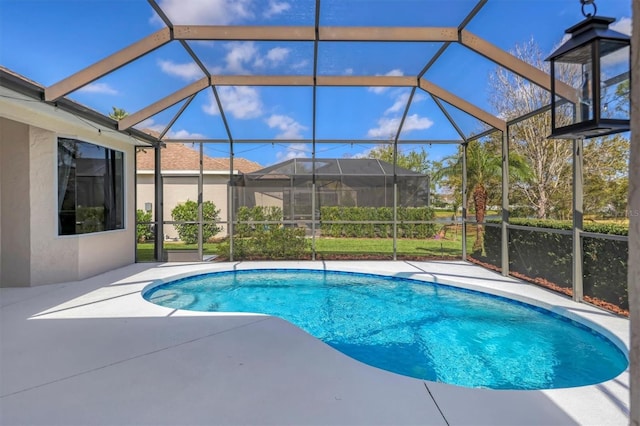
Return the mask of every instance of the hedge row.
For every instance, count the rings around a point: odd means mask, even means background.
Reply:
[[[305,230],[301,228],[289,228],[281,227],[277,228],[273,228],[262,230],[257,230],[248,237],[234,238],[234,260],[241,260],[266,259],[272,260],[277,259],[304,259],[308,257],[310,252],[310,240],[305,237]],[[228,257],[230,248],[228,240],[221,246],[221,250],[224,255]]]
[[[253,224],[239,223],[234,228],[234,259],[239,260],[262,259],[302,259],[309,256],[310,242],[305,236],[305,229],[301,228],[284,227],[280,224]],[[237,220],[242,222],[261,221],[283,221],[282,209],[278,207],[269,207],[257,206],[252,208],[242,207],[238,210]],[[229,257],[230,245],[228,241],[221,246],[222,254]]]
[[[320,211],[321,223],[320,227],[323,236],[336,237],[375,238],[391,238],[393,234],[393,224],[375,223],[364,224],[360,223],[351,224],[333,223],[326,223],[326,221],[357,221],[388,222],[393,220],[393,209],[389,207],[322,207]],[[409,207],[399,207],[397,211],[397,237],[402,238],[432,238],[435,234],[438,227],[434,224],[414,224],[402,223],[402,221],[429,221],[434,219],[435,213],[432,208],[424,207],[413,208]]]
[[[511,273],[520,273],[532,279],[544,279],[562,288],[572,289],[572,235],[567,235],[541,231],[509,229],[509,269]],[[624,310],[629,309],[627,286],[628,254],[628,242],[599,238],[583,237],[583,287],[585,296],[590,296],[615,305]],[[478,252],[473,254],[474,258],[499,266],[501,257],[501,228],[488,226],[484,230],[484,245],[482,253]],[[510,222],[512,224],[545,228],[572,230],[571,221],[560,221],[517,219]],[[628,229],[622,226],[613,224],[590,224],[584,226],[584,231],[618,235],[628,235]]]
[[[509,220],[510,224],[534,227],[543,228],[557,229],[572,230],[572,222],[559,220],[537,219],[514,218]],[[628,226],[611,223],[604,223],[584,222],[583,227],[583,231],[596,233],[628,236]]]
[[[257,206],[255,207],[240,207],[236,215],[237,222],[264,221],[283,221],[283,213],[281,208],[276,206]],[[279,224],[255,224],[239,223],[234,226],[234,235],[241,237],[248,237],[254,234],[256,231],[274,229],[279,227]]]

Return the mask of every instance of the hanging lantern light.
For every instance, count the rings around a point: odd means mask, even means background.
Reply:
[[[582,12],[586,19],[566,30],[571,37],[545,60],[550,61],[551,75],[551,93],[552,131],[549,138],[575,139],[596,137],[614,133],[628,131],[630,127],[630,108],[629,103],[630,81],[630,36],[609,29],[609,25],[614,22],[614,18],[595,16],[597,10],[594,0],[581,0]],[[585,8],[593,8],[593,13],[587,13]]]

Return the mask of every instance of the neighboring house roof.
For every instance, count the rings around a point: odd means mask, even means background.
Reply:
[[[182,143],[167,143],[165,148],[162,149],[161,153],[162,171],[200,170],[199,151]],[[203,169],[206,171],[229,171],[230,167],[230,158],[212,158],[203,154]],[[137,153],[137,170],[154,170],[155,161],[153,148],[145,148]],[[252,161],[242,158],[233,158],[233,169],[243,173],[248,173],[262,169],[261,165]]]

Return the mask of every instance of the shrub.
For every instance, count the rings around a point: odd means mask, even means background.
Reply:
[[[213,202],[209,201],[205,201],[202,205],[203,211],[203,221],[212,223],[205,223],[202,227],[202,237],[203,243],[221,231],[221,227],[217,226],[215,222],[219,221],[219,212]],[[172,220],[177,221],[194,222],[198,221],[198,204],[194,201],[189,200],[184,203],[177,205],[171,212]],[[180,239],[187,244],[193,244],[197,243],[198,237],[198,223],[174,224]]]
[[[140,243],[147,241],[153,240],[154,234],[152,227],[152,225],[148,223],[152,221],[152,216],[151,212],[146,212],[140,209],[136,210],[136,229],[137,241]]]
[[[308,255],[310,247],[310,242],[305,236],[305,228],[285,227],[280,223],[258,223],[262,222],[281,222],[283,218],[282,208],[274,206],[258,206],[254,207],[239,207],[237,215],[238,224],[234,226],[234,259],[301,259]],[[230,254],[230,244],[227,240],[221,247],[221,253],[228,258]],[[259,222],[257,223],[245,223],[247,222]]]
[[[257,206],[252,208],[243,206],[238,209],[236,218],[239,223],[234,226],[234,235],[245,237],[252,235],[257,229],[261,228],[266,229],[277,228],[280,224],[257,224],[241,223],[244,222],[258,222],[265,221],[270,222],[283,220],[282,208],[275,206]]]
[[[389,238],[393,236],[393,226],[389,223],[358,223],[346,224],[326,223],[328,221],[358,221],[389,222],[393,221],[393,209],[389,207],[321,207],[321,230],[324,236],[337,237],[376,238]],[[431,238],[435,235],[437,226],[431,223],[401,223],[406,222],[429,221],[434,219],[435,213],[431,207],[398,207],[397,214],[398,223],[397,230],[399,238]]]
[[[572,249],[573,239],[572,235],[533,230],[509,229],[509,273],[519,273],[534,280],[541,279],[566,289],[572,289],[572,264],[573,256]],[[629,309],[627,286],[628,256],[628,242],[601,238],[583,237],[583,295],[613,304],[624,310]],[[472,256],[479,260],[500,266],[501,240],[501,228],[486,226],[485,231],[484,252],[474,252]],[[572,230],[572,221],[529,219],[511,219],[511,224],[541,228],[565,230]],[[585,232],[619,235],[628,235],[628,227],[618,224],[584,223]]]

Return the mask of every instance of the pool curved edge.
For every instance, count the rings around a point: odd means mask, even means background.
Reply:
[[[181,278],[194,275],[234,270],[286,268],[299,269],[325,269],[403,277],[436,282],[502,296],[539,306],[564,315],[599,331],[616,343],[628,359],[629,337],[629,320],[612,314],[593,306],[574,302],[569,298],[511,277],[507,277],[465,261],[420,262],[324,261],[251,261],[247,262],[221,263],[159,264],[154,275],[155,280],[144,288],[148,289]],[[510,390],[474,389],[403,376],[362,363],[338,351],[289,322],[271,316],[267,323],[276,320],[293,344],[315,341],[319,352],[313,356],[324,357],[329,356],[341,365],[352,366],[358,371],[370,371],[377,383],[389,383],[397,380],[413,388],[428,389],[441,405],[445,400],[460,401],[477,401],[473,404],[475,414],[467,419],[456,402],[453,406],[440,405],[446,414],[455,413],[463,420],[498,417],[511,419],[516,418],[532,420],[539,417],[539,402],[559,408],[575,424],[598,424],[627,425],[629,417],[629,368],[610,380],[597,384],[571,388],[543,390]],[[180,316],[200,315],[221,318],[232,314],[181,311],[174,314]],[[149,304],[168,313],[173,310],[149,303],[140,294],[139,303]],[[503,407],[504,414],[499,414],[492,408]],[[296,334],[288,331],[293,329],[300,330]]]
[[[628,320],[588,304],[578,303],[565,296],[515,278],[509,277],[481,268],[468,262],[459,261],[441,262],[412,262],[398,261],[385,263],[381,262],[327,261],[249,261],[211,264],[179,272],[154,281],[143,288],[140,292],[141,296],[153,288],[177,280],[203,274],[255,269],[294,269],[317,270],[359,273],[398,277],[428,282],[475,291],[505,298],[539,307],[577,322],[596,331],[612,341],[623,353],[629,362]],[[440,270],[442,265],[469,267],[472,272],[469,276],[453,274],[446,270]],[[210,315],[252,315],[269,316],[263,313],[221,312],[200,313]],[[407,272],[407,265],[417,271]],[[483,276],[476,276],[481,271]]]

